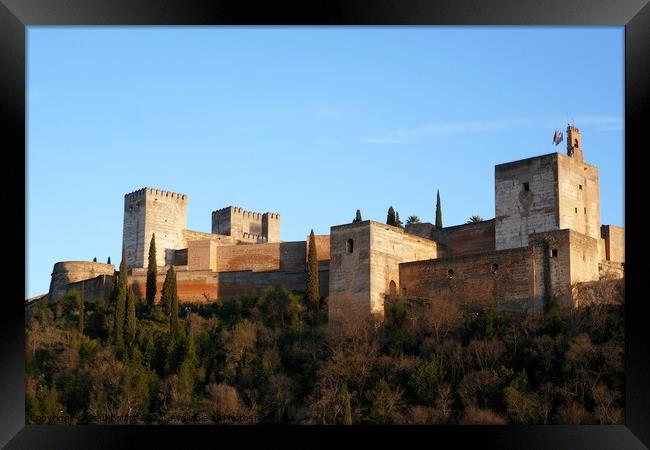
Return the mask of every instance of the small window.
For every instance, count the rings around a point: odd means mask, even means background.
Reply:
[[[353,241],[352,239],[348,239],[346,243],[346,249],[348,253],[353,253]]]
[[[491,269],[492,273],[496,273],[498,269],[498,264],[492,264]]]
[[[558,255],[558,250],[556,249],[552,249],[551,254],[552,257],[557,257]]]
[[[454,275],[454,271],[453,269],[449,269],[448,272],[448,277],[452,277]]]
[[[576,206],[575,211],[576,214],[578,211]]]
[[[395,281],[391,280],[389,284],[389,292],[391,295],[395,295],[397,292],[397,287]]]
[[[583,190],[583,187],[580,183],[579,188],[579,190]]]
[[[584,214],[586,214],[587,213],[586,208],[585,206],[584,210]]]
[[[529,183],[528,182],[524,182],[523,185],[523,190],[526,191],[530,191]]]

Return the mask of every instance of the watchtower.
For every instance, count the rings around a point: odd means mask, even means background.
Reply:
[[[148,259],[151,237],[155,232],[156,253],[157,265],[162,266],[172,264],[174,259],[174,250],[184,247],[183,230],[187,228],[187,195],[151,188],[143,188],[125,195],[124,208],[123,243],[127,252],[127,265],[129,269],[146,267]]]

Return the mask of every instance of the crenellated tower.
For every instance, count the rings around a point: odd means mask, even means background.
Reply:
[[[144,188],[125,195],[124,207],[123,244],[126,248],[127,254],[127,265],[129,269],[145,267],[148,260],[149,244],[152,236],[155,232],[157,262],[158,266],[170,265],[174,259],[174,250],[184,248],[183,230],[187,228],[187,195],[153,188]]]
[[[212,233],[227,235],[239,240],[255,242],[280,242],[280,214],[269,212],[263,213],[248,211],[236,206],[229,206],[212,212]]]

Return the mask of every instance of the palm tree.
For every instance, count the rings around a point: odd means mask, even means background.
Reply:
[[[407,226],[410,225],[414,224],[421,223],[421,221],[418,216],[414,215],[412,215],[407,218],[406,223]]]
[[[468,221],[467,222],[468,224],[472,223],[476,223],[484,221],[483,220],[480,216],[476,215],[472,215]]]

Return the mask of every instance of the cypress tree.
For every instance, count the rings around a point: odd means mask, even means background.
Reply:
[[[84,331],[84,313],[85,305],[84,290],[84,286],[82,282],[82,285],[80,293],[78,298],[79,320],[79,331],[82,335]]]
[[[440,229],[443,228],[442,219],[442,215],[440,197],[439,191],[438,189],[437,194],[436,210],[435,227],[436,229]]]
[[[136,297],[132,285],[128,290],[127,296],[126,315],[125,341],[129,344],[133,343],[135,339],[136,331],[136,308],[135,310]]]
[[[307,262],[306,298],[308,306],[308,310],[313,314],[314,321],[317,317],[318,309],[320,300],[319,281],[319,276],[317,252],[314,233],[312,228],[309,238]]]
[[[344,410],[343,425],[352,425],[352,417],[350,399],[350,395],[347,388],[347,384],[343,384],[342,393],[343,400],[344,406]]]
[[[400,219],[399,217],[399,213],[397,212],[396,211],[395,226],[396,226],[400,228],[403,228],[403,223]]]
[[[387,224],[392,226],[396,226],[396,216],[394,208],[391,206],[388,211],[387,218]]]
[[[146,303],[151,306],[153,306],[157,288],[156,289],[157,273],[156,246],[155,245],[155,232],[152,236],[150,244],[148,262],[147,274],[146,283]]]
[[[111,264],[111,259],[109,255],[107,262],[107,264]]]
[[[124,247],[122,256],[122,260],[119,267],[119,271],[117,279],[116,294],[114,336],[115,342],[118,346],[122,346],[123,344],[126,309],[126,303],[128,292],[127,261],[126,254],[126,250]]]
[[[355,219],[353,219],[353,222],[361,222],[362,220],[362,218],[361,213],[359,209],[357,209]]]
[[[179,308],[175,272],[172,264],[167,272],[163,287],[162,296],[162,301],[165,312],[170,318],[170,334],[175,335],[178,330],[178,318]]]

